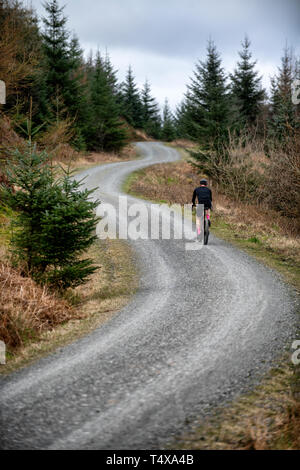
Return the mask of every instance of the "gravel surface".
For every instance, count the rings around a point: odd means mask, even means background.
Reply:
[[[133,243],[141,276],[140,287],[132,301],[109,322],[89,335],[22,370],[0,379],[0,446],[4,449],[144,449],[160,448],[195,418],[207,414],[213,407],[229,400],[257,384],[259,379],[291,344],[296,320],[294,295],[273,271],[261,265],[249,256],[217,238],[211,236],[209,245],[198,251],[185,251],[185,240],[138,240]],[[155,163],[173,161],[181,157],[175,150],[159,143],[142,143],[137,145],[145,158],[133,161],[109,164],[87,170],[85,184],[89,188],[98,186],[97,195],[101,200],[116,204],[125,177],[131,172]],[[131,196],[130,203],[138,202]]]

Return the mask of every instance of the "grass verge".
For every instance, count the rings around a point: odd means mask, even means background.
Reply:
[[[226,407],[216,410],[214,414],[206,419],[195,424],[192,431],[172,442],[171,447],[183,449],[300,449],[300,382],[299,367],[293,366],[289,357],[284,357],[280,366],[270,372],[253,392],[243,396]],[[212,214],[212,231],[218,236],[246,251],[257,259],[280,272],[286,281],[290,283],[300,292],[300,241],[289,230],[286,220],[275,213],[262,212],[256,207],[231,201],[214,191],[214,210]],[[193,190],[199,183],[199,177],[186,159],[186,153],[181,145],[183,159],[178,162],[156,165],[132,174],[124,184],[124,188],[129,194],[156,202],[185,204],[190,203]]]
[[[59,163],[65,170],[69,166],[71,170],[77,173],[85,170],[92,167],[109,163],[113,163],[132,160],[139,158],[139,155],[137,150],[132,144],[128,144],[120,153],[98,152],[93,152],[89,154],[78,153],[76,154],[71,154],[68,158],[64,158],[60,160],[54,161],[54,163]]]
[[[200,450],[206,450],[210,449],[219,450],[296,450],[300,448],[300,406],[299,399],[300,393],[299,374],[298,379],[294,369],[285,361],[282,366],[270,371],[268,375],[253,392],[242,396],[234,402],[227,406],[214,411],[213,415],[195,424],[188,434],[180,436],[172,446],[179,449]]]

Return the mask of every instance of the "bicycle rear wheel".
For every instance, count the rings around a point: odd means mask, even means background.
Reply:
[[[208,244],[209,232],[209,224],[206,216],[205,215],[204,226],[204,245],[207,245]]]

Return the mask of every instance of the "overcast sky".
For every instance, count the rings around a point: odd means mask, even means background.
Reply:
[[[263,76],[263,85],[268,88],[270,76],[275,72],[285,45],[293,46],[296,54],[300,56],[300,0],[64,0],[60,0],[60,5],[66,5],[65,14],[69,18],[68,25],[69,30],[76,33],[86,54],[98,48],[104,53],[107,48],[114,65],[118,70],[120,80],[124,79],[128,65],[132,65],[138,86],[142,86],[146,77],[151,82],[153,94],[162,105],[166,96],[173,108],[182,98],[197,60],[205,58],[205,52],[209,36],[213,39],[222,55],[224,68],[228,71],[232,70],[237,59],[241,41],[246,33],[251,39],[253,56],[257,61],[257,68]],[[25,3],[30,4],[37,10],[39,16],[45,15],[41,0],[26,0]]]

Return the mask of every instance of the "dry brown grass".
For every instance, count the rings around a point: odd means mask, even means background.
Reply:
[[[36,338],[44,331],[49,330],[60,324],[61,324],[79,315],[65,301],[59,298],[54,294],[49,292],[46,288],[38,285],[30,278],[23,277],[17,270],[12,268],[8,263],[0,262],[0,286],[1,294],[0,315],[1,319],[0,326],[0,337],[11,350],[22,346],[27,342]]]
[[[294,220],[282,216],[274,210],[266,210],[258,207],[252,204],[241,203],[231,200],[222,194],[216,193],[216,201],[215,206],[216,214],[220,216],[232,227],[233,231],[237,231],[239,238],[249,239],[255,237],[268,249],[281,255],[288,260],[292,260],[297,263],[300,263],[300,240],[299,236],[295,235],[297,231]]]
[[[11,119],[3,114],[0,114],[0,173],[2,167],[3,167],[8,156],[11,150],[17,146],[21,148],[24,144],[24,140],[13,130]]]
[[[64,151],[58,151],[56,155],[53,159],[53,164],[57,164],[61,165],[65,170],[68,166],[71,170],[77,171],[81,171],[90,167],[104,164],[131,160],[137,158],[137,154],[135,148],[131,145],[127,145],[122,151],[118,153],[110,152],[92,152],[87,154],[83,152],[78,152],[73,149],[69,144],[61,144],[60,149]]]
[[[145,131],[137,129],[134,129],[134,140],[137,141],[153,141],[154,139],[148,136]]]
[[[182,139],[177,139],[171,142],[170,145],[172,146],[186,150],[194,150],[197,148],[197,144],[194,142],[187,139],[186,139],[180,138]]]
[[[273,372],[251,395],[245,395],[232,404],[224,408],[216,410],[213,416],[194,424],[192,431],[182,437],[175,443],[176,447],[194,450],[207,449],[222,450],[277,450],[281,449],[290,450],[300,450],[300,407],[299,400],[292,394],[291,385],[296,376],[294,370],[286,366]]]
[[[64,120],[56,121],[48,125],[47,130],[43,132],[38,141],[40,147],[45,148],[50,152],[52,152],[59,157],[59,146],[63,144],[69,144],[74,136],[74,131],[72,127],[74,123],[70,118]]]
[[[191,202],[193,190],[199,183],[199,177],[191,165],[186,162],[181,161],[170,164],[159,164],[136,173],[131,180],[130,191],[148,199],[153,200],[164,201],[168,203],[173,203],[186,204]]]
[[[102,240],[95,243],[93,247],[89,250],[88,255],[94,259],[99,269],[91,276],[86,284],[77,287],[74,292],[78,300],[77,309],[83,313],[87,317],[97,312],[103,314],[114,312],[126,304],[129,298],[134,292],[137,286],[137,278],[134,266],[133,266],[131,249],[125,244],[118,240]]]
[[[268,206],[277,210],[293,219],[300,235],[300,129],[297,134],[290,138],[286,147],[277,148],[270,153],[270,163],[268,167],[268,172],[266,172],[264,198]]]
[[[127,137],[127,141],[130,142],[150,141],[156,140],[147,135],[143,130],[139,129],[135,129],[124,120],[123,119],[123,124],[126,131]]]

